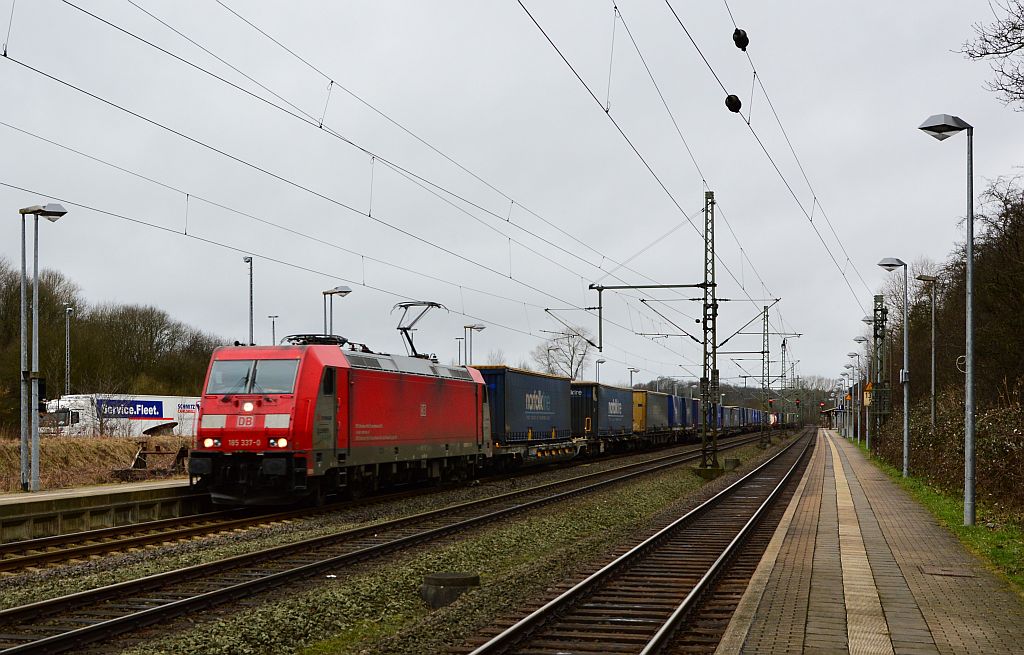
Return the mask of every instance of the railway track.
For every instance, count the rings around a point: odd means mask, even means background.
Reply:
[[[563,653],[653,653],[714,651],[715,633],[725,629],[720,605],[713,589],[742,551],[744,543],[790,483],[794,483],[813,441],[813,430],[747,475],[687,514],[679,518],[517,622],[471,650],[471,655],[493,655],[499,653],[525,653],[536,655]],[[703,612],[713,613],[716,627],[709,629]],[[741,565],[751,568],[749,560]]]
[[[0,611],[0,653],[57,653],[159,622],[206,607],[240,599],[257,592],[299,580],[327,570],[336,571],[354,563],[389,554],[412,545],[424,543],[510,515],[609,487],[642,476],[699,460],[699,447],[679,453],[487,498],[268,549]],[[756,436],[731,441],[727,447],[735,447],[758,441]]]
[[[0,573],[15,573],[37,568],[79,562],[91,557],[112,553],[123,552],[156,544],[165,544],[229,531],[273,524],[338,511],[338,506],[316,507],[303,507],[270,513],[263,511],[236,509],[132,524],[0,544]],[[434,493],[435,487],[396,492],[345,503],[342,509],[389,502]],[[505,479],[511,475],[493,476],[491,480]]]

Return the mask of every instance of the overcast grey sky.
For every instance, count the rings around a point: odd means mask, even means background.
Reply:
[[[516,364],[558,324],[542,310],[596,305],[589,282],[621,283],[605,273],[686,220],[674,200],[700,228],[704,182],[682,144],[623,26],[634,36],[718,205],[719,296],[738,300],[722,304],[719,335],[728,335],[756,314],[766,297],[782,297],[772,323],[805,335],[791,346],[801,374],[837,375],[861,328],[860,319],[886,274],[874,264],[883,257],[943,259],[963,233],[957,222],[965,213],[965,137],[936,142],[915,129],[930,113],[955,113],[975,126],[975,188],[1021,164],[1020,119],[982,88],[989,70],[955,53],[975,22],[992,18],[984,0],[878,3],[732,1],[728,7],[752,40],[748,52],[813,186],[810,191],[775,121],[748,61],[732,42],[733,24],[724,2],[672,3],[724,86],[744,101],[742,118],[724,108],[724,91],[664,2],[620,1],[621,21],[608,1],[524,3],[633,142],[668,190],[669,196],[517,2],[223,2],[311,64],[320,74],[211,0],[74,2],[117,28],[57,0],[18,1],[4,61],[0,61],[1,181],[36,193],[0,187],[0,203],[11,219],[0,223],[0,256],[19,262],[17,208],[58,197],[71,210],[64,221],[43,225],[41,263],[73,278],[90,302],[150,303],[231,341],[247,336],[247,252],[255,257],[256,341],[270,342],[270,313],[279,315],[277,335],[321,330],[321,290],[340,284],[353,285],[354,294],[336,303],[335,331],[382,351],[402,352],[392,304],[410,298],[439,301],[450,309],[427,317],[416,334],[419,348],[453,360],[464,323],[488,325],[475,341],[476,360],[499,348]],[[659,310],[696,332],[700,305],[665,291],[628,298],[607,293],[604,381],[626,381],[628,365],[642,369],[637,379],[699,372],[700,346],[685,338],[649,339],[632,333],[677,331],[635,299],[641,296],[674,299]],[[631,284],[700,282],[703,239],[685,224],[614,274]],[[116,29],[121,28],[251,91],[250,96]],[[157,181],[146,181],[17,131],[30,132]],[[138,9],[143,8],[266,87],[261,88]],[[596,318],[574,309],[559,315],[596,333]],[[461,165],[463,170],[352,96],[358,96]],[[161,231],[71,204],[78,203],[167,228]],[[753,135],[757,133],[795,193],[795,200]],[[810,209],[839,269],[816,236],[805,214]],[[731,342],[739,350],[760,350],[758,336]],[[721,357],[723,379],[741,373],[736,364]],[[129,110],[138,117],[45,76],[49,75]],[[2,0],[0,19],[5,34],[12,3]],[[437,197],[423,180],[459,195]],[[850,260],[821,216],[823,207]]]

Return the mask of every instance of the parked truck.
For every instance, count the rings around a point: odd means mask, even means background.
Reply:
[[[66,396],[46,402],[46,412],[40,423],[40,433],[44,435],[83,436],[121,436],[130,437],[164,435],[195,436],[198,421],[199,397],[108,394],[80,394]]]

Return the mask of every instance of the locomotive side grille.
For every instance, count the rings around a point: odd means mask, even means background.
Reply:
[[[472,377],[465,369],[449,367],[438,365],[434,365],[430,367],[436,376],[457,379],[468,381],[472,381]]]
[[[383,370],[381,363],[375,358],[358,355],[354,354],[346,353],[346,357],[351,365],[356,367],[377,369],[379,370]]]

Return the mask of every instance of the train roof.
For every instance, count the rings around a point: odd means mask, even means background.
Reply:
[[[560,380],[570,380],[570,378],[564,376],[514,367],[505,365],[498,364],[496,365],[473,365],[472,368],[482,371],[490,371],[505,370],[517,373]]]
[[[214,360],[220,359],[219,355],[230,355],[226,359],[267,359],[285,356],[299,358],[308,350],[323,352],[330,351],[335,354],[340,353],[351,368],[411,374],[475,382],[469,368],[462,366],[450,366],[434,362],[428,359],[383,353],[361,352],[347,350],[340,346],[324,344],[265,346],[230,346],[218,348],[214,353]]]
[[[570,383],[574,386],[595,386],[618,390],[625,391],[638,391],[628,387],[622,387],[614,385],[592,381],[580,380],[575,380]]]

